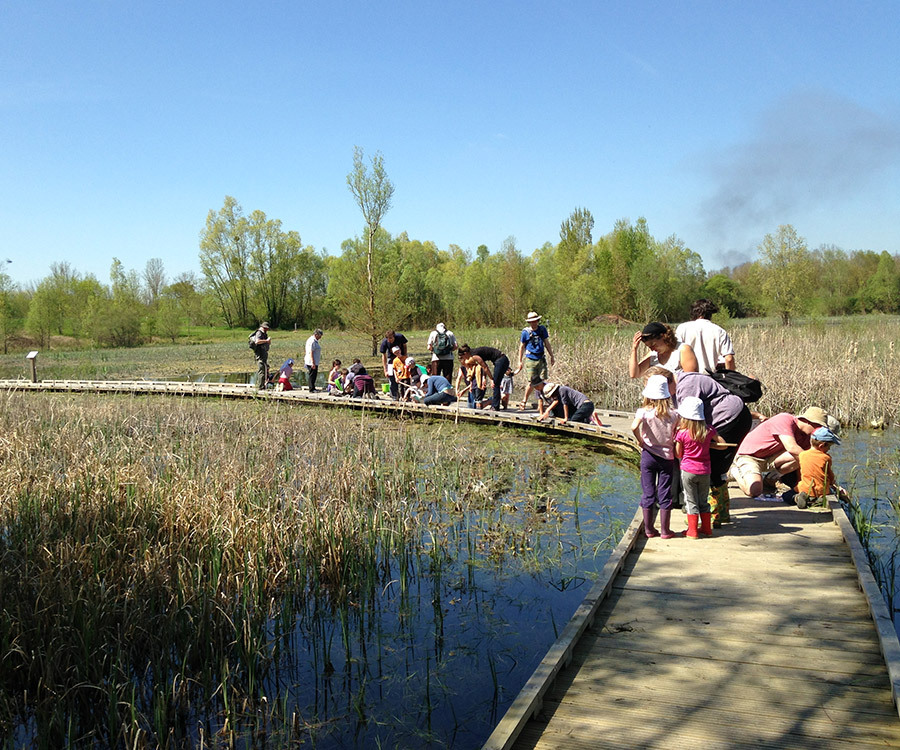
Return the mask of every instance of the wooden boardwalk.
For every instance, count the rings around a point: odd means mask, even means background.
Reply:
[[[582,607],[583,635],[564,643],[565,633],[495,731],[484,748],[843,748],[900,747],[900,720],[891,694],[897,695],[900,647],[884,602],[866,566],[860,576],[851,556],[865,557],[842,509],[801,511],[792,506],[740,498],[733,501],[733,522],[708,539],[648,540],[637,534],[638,517],[610,564],[609,581],[599,583]],[[684,527],[683,514],[676,510],[673,528]]]

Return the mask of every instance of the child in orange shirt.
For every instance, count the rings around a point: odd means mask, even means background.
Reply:
[[[835,487],[835,479],[832,468],[832,459],[829,454],[831,447],[840,444],[839,438],[827,427],[819,427],[811,436],[811,448],[803,451],[799,454],[799,459],[801,479],[797,486],[798,492],[794,499],[798,508],[806,508],[811,502],[821,501],[824,505],[824,497],[831,492],[841,491]]]
[[[401,400],[407,400],[409,397],[410,373],[407,364],[398,347],[394,347],[392,351],[396,355],[392,362],[394,378],[400,387],[399,391]]]

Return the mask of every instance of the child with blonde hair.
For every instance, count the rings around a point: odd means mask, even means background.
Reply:
[[[712,536],[712,517],[709,499],[711,460],[710,462],[710,448],[712,444],[725,445],[714,428],[707,426],[705,419],[702,399],[692,396],[688,396],[680,400],[677,411],[680,418],[675,436],[675,455],[681,462],[681,477],[685,500],[688,528],[685,532],[685,536],[696,539],[701,535]]]
[[[661,536],[664,540],[676,536],[670,529],[671,508],[673,503],[672,490],[675,469],[674,436],[678,416],[673,406],[667,378],[662,375],[650,375],[642,392],[644,398],[642,407],[637,410],[631,429],[642,449],[640,465],[642,494],[640,505],[642,509],[646,537]],[[657,531],[653,524],[658,506],[661,530]]]

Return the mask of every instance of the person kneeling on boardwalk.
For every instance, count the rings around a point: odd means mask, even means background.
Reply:
[[[448,405],[456,402],[456,396],[449,380],[442,375],[436,374],[431,375],[422,375],[421,382],[426,388],[424,397],[421,397],[421,403],[428,405]]]
[[[278,383],[275,390],[286,391],[294,390],[290,380],[293,374],[293,370],[294,360],[289,358],[284,363],[281,367],[278,374]]]
[[[643,391],[643,406],[637,410],[631,429],[641,447],[640,471],[642,494],[640,505],[642,509],[645,535],[650,538],[660,536],[665,540],[677,536],[669,529],[673,499],[672,493],[675,468],[674,436],[679,417],[673,406],[667,378],[662,375],[651,375]],[[661,533],[653,526],[657,506],[659,510]]]
[[[546,382],[541,377],[536,377],[531,380],[531,385],[542,397],[543,401],[547,402],[546,408],[539,412],[538,422],[552,415],[559,417],[563,424],[567,422],[590,423],[594,408],[594,404],[582,393],[568,386]],[[562,415],[560,418],[558,408],[562,408]]]
[[[832,446],[840,444],[840,440],[829,427],[820,427],[811,435],[811,448],[799,453],[800,475],[795,502],[798,508],[805,508],[811,504],[826,504],[826,495],[830,493],[835,494],[844,494],[843,488],[836,486],[835,478],[832,468],[832,460],[829,453]]]
[[[688,525],[685,536],[696,539],[701,534],[707,536],[712,536],[712,518],[709,500],[710,478],[710,444],[724,444],[714,428],[708,427],[705,420],[703,402],[698,397],[688,396],[679,401],[678,412],[680,419],[675,437],[675,455],[681,462],[681,477],[684,493]]]
[[[796,471],[799,466],[798,458],[801,452],[810,448],[810,437],[818,428],[827,426],[827,414],[821,407],[810,407],[797,416],[784,412],[769,418],[750,431],[741,442],[730,472],[743,491],[751,498],[762,494],[767,472],[771,472],[772,481],[780,478],[788,485],[796,484]]]

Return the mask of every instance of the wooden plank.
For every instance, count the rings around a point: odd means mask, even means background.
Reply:
[[[892,618],[869,566],[866,553],[848,517],[838,502],[833,499],[829,502],[835,523],[838,527],[844,540],[848,546],[859,576],[859,584],[866,598],[888,672],[890,681],[893,703],[900,713],[900,644]]]

